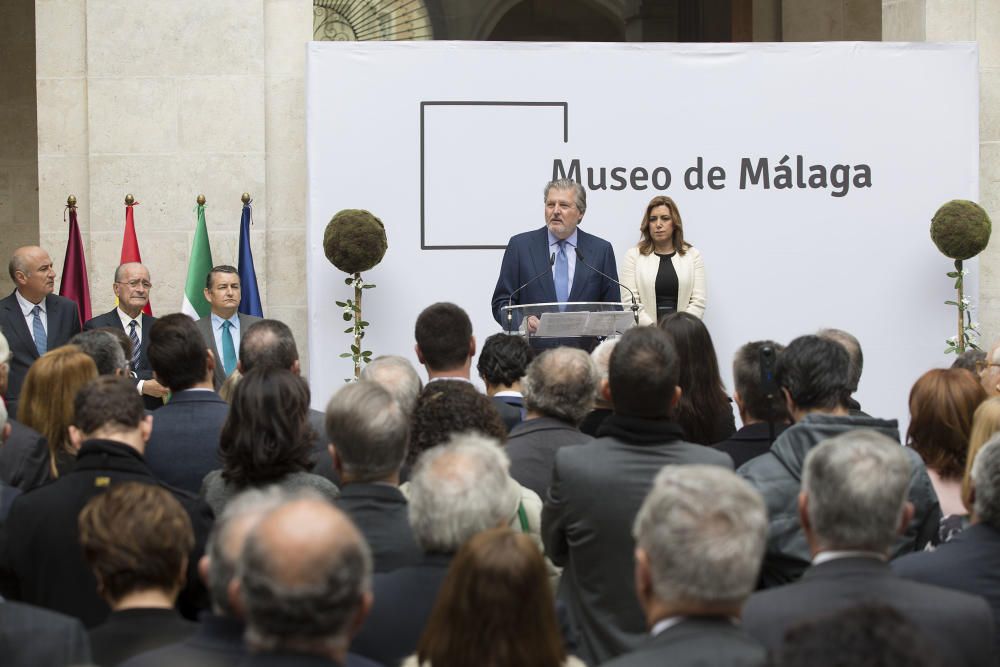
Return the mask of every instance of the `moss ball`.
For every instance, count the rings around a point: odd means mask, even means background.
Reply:
[[[327,258],[335,267],[346,273],[352,274],[366,271],[376,266],[383,258],[388,246],[384,225],[379,219],[366,210],[346,209],[335,214],[327,226],[324,235],[323,247]]]
[[[947,257],[958,260],[964,260],[974,257],[987,247],[991,232],[991,221],[985,210],[974,202],[966,200],[952,200],[941,206],[932,218],[930,230],[931,238],[939,250]]]

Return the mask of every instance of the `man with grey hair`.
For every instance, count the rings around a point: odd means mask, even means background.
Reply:
[[[479,435],[455,435],[449,442],[426,451],[419,459],[409,483],[409,515],[415,538],[425,555],[420,563],[375,576],[373,588],[376,602],[365,627],[352,644],[352,650],[385,665],[397,665],[402,658],[414,652],[454,554],[465,541],[482,530],[507,524],[512,504],[516,506],[517,498],[511,496],[506,456],[497,441]]]
[[[995,626],[994,634],[996,654],[1000,656],[1000,436],[995,435],[974,456],[971,472],[971,487],[973,524],[933,551],[910,554],[892,562],[893,572],[904,578],[982,596],[988,601],[993,611]]]
[[[907,497],[912,465],[903,448],[891,438],[873,430],[853,430],[825,441],[813,448],[806,457],[798,503],[800,521],[812,554],[812,565],[798,582],[752,595],[743,610],[743,627],[772,651],[780,649],[786,631],[794,625],[865,603],[879,603],[891,606],[920,628],[948,665],[993,666],[993,616],[984,599],[895,577],[887,561],[896,537],[908,527],[914,510]]]
[[[399,404],[407,416],[412,414],[423,386],[420,377],[410,361],[399,355],[382,355],[373,359],[362,370],[360,379],[375,382],[389,391]]]
[[[673,465],[661,469],[634,522],[636,588],[651,636],[638,650],[605,664],[609,667],[650,667],[667,664],[678,667],[710,664],[716,667],[740,667],[765,664],[766,650],[735,624],[744,601],[754,589],[766,542],[767,517],[763,499],[751,486],[730,471],[714,466],[695,465],[682,467]]]
[[[371,581],[371,556],[362,536],[345,514],[321,497],[294,499],[266,514],[247,536],[238,568],[239,599],[247,622],[246,643],[251,654],[241,664],[247,667],[300,664],[355,667],[372,666],[371,661],[347,654],[351,640],[361,626],[372,604]]]
[[[399,489],[400,469],[406,455],[409,435],[409,416],[386,388],[376,383],[363,379],[355,383],[345,385],[330,399],[326,415],[326,430],[330,439],[329,452],[341,482],[341,494],[335,503],[352,519],[362,532],[372,552],[375,572],[386,572],[419,562],[423,554],[416,543],[409,523],[407,499]]]
[[[511,430],[505,449],[510,459],[510,474],[516,481],[544,498],[550,484],[556,451],[562,447],[591,441],[592,437],[580,432],[579,425],[591,408],[598,381],[597,372],[587,353],[578,349],[563,347],[545,351],[530,363],[521,384],[526,411],[526,420]]]
[[[618,302],[620,297],[614,253],[610,244],[603,239],[578,229],[587,208],[586,192],[581,184],[565,178],[549,182],[544,189],[544,211],[545,227],[513,236],[507,244],[492,300],[493,317],[506,329],[518,329],[522,323],[516,314],[509,318],[501,310],[503,306],[560,302]],[[537,329],[537,319],[529,316],[526,326],[529,331]],[[545,344],[536,339],[532,345]]]
[[[853,396],[857,392],[863,369],[863,352],[859,341],[855,336],[844,330],[833,328],[824,328],[817,332],[817,336],[840,344],[848,353],[849,361],[848,384],[847,389],[848,393],[844,398],[844,406],[852,416],[868,417],[869,415],[862,410],[860,404]]]
[[[84,331],[76,335],[70,340],[70,344],[77,345],[82,351],[93,359],[100,375],[129,375],[129,363],[117,338],[109,330],[93,329]]]
[[[1000,340],[998,340],[990,349],[986,357],[978,366],[980,381],[984,389],[991,398],[1000,395]]]
[[[613,413],[613,404],[603,396],[600,390],[600,386],[608,377],[608,371],[611,354],[618,341],[616,338],[610,338],[601,342],[591,353],[591,359],[598,374],[598,387],[595,391],[593,408],[586,416],[580,426],[580,431],[595,438],[603,421]]]

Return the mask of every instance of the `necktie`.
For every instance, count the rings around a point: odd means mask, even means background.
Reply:
[[[233,338],[230,330],[232,326],[231,322],[227,320],[223,322],[222,341],[222,351],[224,372],[228,376],[235,370],[237,358]]]
[[[569,294],[569,283],[568,260],[566,253],[566,242],[563,240],[558,242],[559,249],[556,256],[554,281],[557,301],[563,304],[568,300]],[[565,306],[560,304],[560,310],[565,310]]]
[[[47,335],[41,319],[41,307],[36,304],[32,310],[33,318],[33,322],[32,326],[34,339],[37,351],[40,356],[45,354],[47,350]]]
[[[130,329],[129,333],[129,337],[132,343],[132,350],[131,365],[133,371],[137,370],[139,364],[141,345],[136,329],[138,325],[137,320],[131,320],[129,325]]]

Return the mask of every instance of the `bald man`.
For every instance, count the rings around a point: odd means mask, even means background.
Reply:
[[[14,292],[0,301],[0,330],[6,337],[11,349],[10,369],[6,399],[10,415],[15,418],[18,398],[25,377],[31,364],[44,353],[67,343],[73,336],[81,331],[80,315],[76,303],[53,293],[56,274],[50,254],[38,246],[24,246],[15,250],[9,262],[9,274],[14,284]]]

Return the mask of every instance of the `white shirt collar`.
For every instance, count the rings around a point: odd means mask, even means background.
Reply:
[[[120,307],[116,307],[116,311],[124,329],[128,333],[131,321],[134,319],[137,323],[136,330],[142,330],[142,313],[141,311],[137,317],[133,318],[123,311]]]
[[[683,616],[674,616],[663,619],[658,622],[651,628],[650,633],[651,636],[655,637],[670,628],[678,624],[688,617]]]
[[[32,303],[23,297],[19,291],[15,290],[16,298],[21,308],[24,317],[28,317],[36,305],[40,308],[42,315],[46,314],[46,299],[44,298],[37,304]]]
[[[818,553],[812,560],[812,564],[816,565],[835,560],[847,558],[866,558],[878,560],[883,562],[887,561],[887,557],[883,554],[875,552],[856,550],[831,550]]]
[[[578,241],[578,229],[574,229],[573,233],[568,237],[565,240],[570,248],[576,248]],[[548,239],[550,248],[554,250],[552,247],[559,243],[560,239],[554,236],[550,230],[547,230]]]

